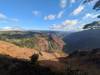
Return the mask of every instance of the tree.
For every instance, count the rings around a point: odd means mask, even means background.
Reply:
[[[38,54],[34,54],[30,57],[31,59],[31,63],[35,64],[37,61],[39,57],[39,55]]]
[[[93,9],[98,10],[100,10],[100,0],[98,0],[94,6]]]
[[[83,29],[100,29],[100,21],[95,21],[89,24],[84,25]]]
[[[95,21],[89,24],[84,25],[83,29],[100,29],[100,21]],[[93,7],[93,10],[99,11],[100,9],[100,0],[96,1],[96,2]],[[83,0],[83,4],[90,3],[88,2],[94,1],[96,0]],[[97,18],[100,18],[100,15],[98,15]]]
[[[100,0],[98,0],[93,7],[94,10],[100,10]],[[84,4],[92,1],[96,1],[94,0],[84,0],[83,3]]]
[[[100,15],[98,15],[97,18],[100,18]]]
[[[98,0],[93,7],[94,10],[99,11],[100,9],[100,0]],[[84,0],[83,3],[84,4],[88,3],[89,2],[94,1],[96,0]],[[97,18],[100,18],[100,15],[98,15]]]

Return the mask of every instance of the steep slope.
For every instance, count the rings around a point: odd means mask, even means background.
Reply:
[[[11,55],[9,56],[20,58],[24,58],[28,59],[33,53],[34,52],[36,51],[34,50],[25,48],[21,48],[17,46],[10,43],[4,42],[5,41],[0,41],[0,54]]]
[[[86,50],[81,51],[83,50],[79,50],[78,52],[78,50],[71,53],[67,59],[66,63],[69,64],[71,69],[73,70],[77,69],[77,71],[81,70],[82,72],[82,70],[88,74],[78,74],[81,75],[100,75],[100,48],[97,49],[89,50],[84,51]]]
[[[36,50],[27,48],[22,48],[7,42],[1,41],[0,42],[0,54],[5,55],[12,56],[10,57],[22,59],[26,59],[30,60],[30,57],[34,54],[38,54],[40,53]],[[65,64],[59,61],[59,58],[66,57],[67,55],[68,54],[53,52],[55,53],[50,53],[42,51],[41,50],[42,55],[39,55],[39,60],[38,60],[42,66],[50,67],[51,69],[54,68],[52,69],[56,68],[54,69],[58,68],[58,70],[61,70],[61,66],[63,70],[65,68]],[[48,62],[49,61],[51,62]]]
[[[76,32],[71,34],[68,36],[64,38],[64,40],[67,44],[69,46],[67,46],[70,51],[80,49],[85,49],[83,50],[87,49],[91,49],[100,48],[100,30],[98,29],[92,29],[88,30],[85,30],[80,32]]]
[[[41,32],[37,31],[39,32],[29,31],[21,31],[23,32],[19,31],[9,31],[11,32],[4,31],[6,32],[1,31],[0,34],[0,40],[1,40],[5,41],[10,42],[18,46],[23,47],[31,48],[40,50],[41,51],[52,51],[59,50],[63,50],[64,45],[64,41],[62,39],[63,35],[64,37],[63,32],[62,33],[58,32],[53,31],[55,32],[49,31],[39,31]]]

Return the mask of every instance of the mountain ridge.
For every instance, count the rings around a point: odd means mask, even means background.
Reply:
[[[100,48],[100,30],[98,29],[88,29],[90,30],[85,30],[78,32],[73,33],[64,38],[64,41],[69,45],[68,48],[70,51],[75,50],[82,49],[86,50],[84,49],[91,49]]]

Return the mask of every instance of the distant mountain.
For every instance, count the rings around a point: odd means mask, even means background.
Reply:
[[[60,31],[44,31],[38,30],[34,30],[32,31],[0,31],[0,38],[4,38],[2,37],[8,38],[12,38],[10,39],[17,38],[27,38],[31,37],[35,34],[40,34],[40,33],[45,35],[52,34],[59,36],[57,37],[62,37],[62,38],[70,34],[71,33],[73,32]]]
[[[64,37],[69,35],[71,32],[56,31],[0,31],[0,40],[6,41],[14,44],[18,46],[30,48],[34,48],[38,50],[47,51],[48,51],[63,50],[63,48],[65,44],[63,40]]]
[[[100,48],[100,29],[89,29],[91,30],[86,30],[78,32],[73,33],[64,38],[64,41],[68,44],[66,45],[68,49],[68,50],[65,49],[65,51],[69,51],[77,50],[81,49],[79,50],[87,50],[85,49],[89,50],[97,48]]]
[[[100,29],[100,21],[94,21],[94,22],[84,25],[83,29]]]

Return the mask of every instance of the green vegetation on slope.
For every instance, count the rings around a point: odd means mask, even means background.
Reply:
[[[64,45],[64,44],[63,40],[59,37],[55,35],[49,34],[51,35],[49,35],[45,33],[36,33],[32,32],[34,33],[30,32],[17,32],[11,31],[13,32],[9,32],[5,31],[7,32],[0,32],[0,40],[6,41],[14,44],[21,47],[33,48],[42,51],[40,50],[45,51],[49,51],[62,50]]]

